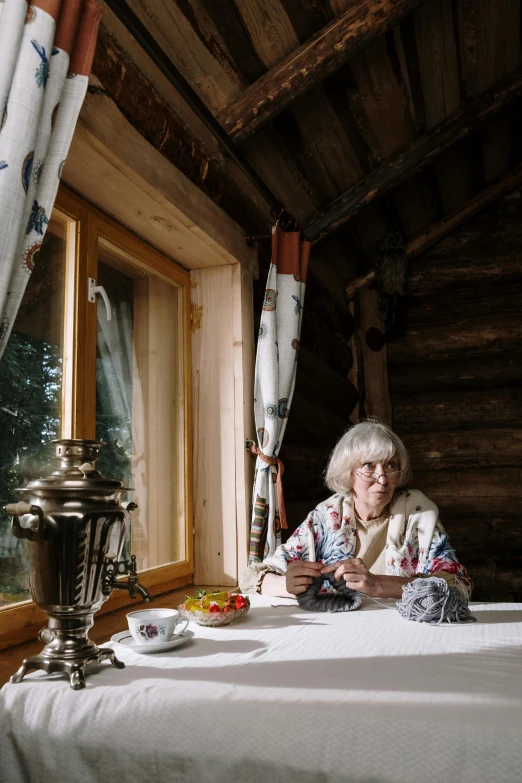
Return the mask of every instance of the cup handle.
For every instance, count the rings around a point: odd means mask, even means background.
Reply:
[[[182,635],[185,630],[187,629],[189,622],[189,620],[185,617],[184,616],[176,626],[174,630],[173,637],[177,636]],[[185,623],[184,627],[183,627],[182,631],[178,631],[179,626],[183,623]]]

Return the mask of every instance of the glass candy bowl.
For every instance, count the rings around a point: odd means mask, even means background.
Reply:
[[[187,596],[185,602],[178,607],[182,614],[189,620],[203,626],[214,627],[220,627],[225,626],[244,616],[250,610],[250,603],[248,597],[240,594],[221,592],[207,593],[201,590],[196,598]]]

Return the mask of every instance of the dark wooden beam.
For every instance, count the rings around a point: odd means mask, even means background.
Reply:
[[[311,38],[248,88],[229,105],[218,114],[217,119],[235,141],[245,141],[283,111],[302,94],[309,91],[338,69],[373,40],[384,33],[408,13],[421,4],[425,0],[361,0]]]
[[[429,248],[454,231],[467,220],[492,202],[501,197],[522,183],[522,164],[512,171],[487,187],[446,215],[439,221],[421,232],[408,242],[406,250],[409,257],[415,257]]]
[[[242,191],[229,174],[219,156],[211,153],[206,146],[192,131],[167,102],[163,100],[153,85],[105,27],[101,24],[92,70],[105,91],[128,121],[146,140],[244,228],[256,232],[266,228],[269,209],[262,213]]]
[[[417,256],[457,229],[463,223],[496,199],[501,197],[522,183],[522,165],[520,165],[500,180],[492,184],[462,204],[408,242],[405,249],[409,259]],[[374,283],[376,275],[375,270],[371,270],[352,282],[345,288],[349,299],[353,298],[355,292],[361,288],[370,286]]]
[[[363,275],[358,277],[348,284],[346,288],[346,293],[349,300],[353,299],[355,292],[362,288],[371,286],[374,282],[376,277],[376,272],[374,268]]]
[[[307,237],[313,241],[318,241],[337,229],[364,206],[387,193],[391,188],[395,187],[417,171],[429,165],[439,153],[465,136],[485,119],[522,94],[522,69],[518,68],[515,72],[463,106],[452,114],[442,123],[411,143],[399,154],[373,171],[332,202],[309,221],[305,228]]]

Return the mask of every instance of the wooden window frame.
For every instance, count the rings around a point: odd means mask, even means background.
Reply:
[[[60,186],[52,215],[66,221],[68,234],[65,297],[64,370],[62,412],[62,437],[95,438],[96,420],[96,376],[93,370],[96,363],[96,306],[89,303],[87,297],[87,281],[89,277],[98,279],[99,238],[104,239],[129,256],[133,265],[151,271],[158,277],[182,289],[183,314],[182,361],[183,368],[184,486],[184,559],[173,563],[148,569],[140,573],[140,582],[154,595],[192,584],[194,568],[192,444],[191,320],[191,279],[187,271],[64,186]],[[34,638],[48,616],[34,602],[28,601],[0,608],[0,650]],[[103,614],[134,603],[124,591],[115,590],[97,614]]]

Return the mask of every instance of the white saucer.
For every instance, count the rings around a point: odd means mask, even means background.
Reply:
[[[145,654],[163,652],[170,650],[192,639],[195,635],[193,631],[187,630],[166,642],[137,644],[128,630],[117,633],[111,637],[111,641],[119,644],[138,653]]]

